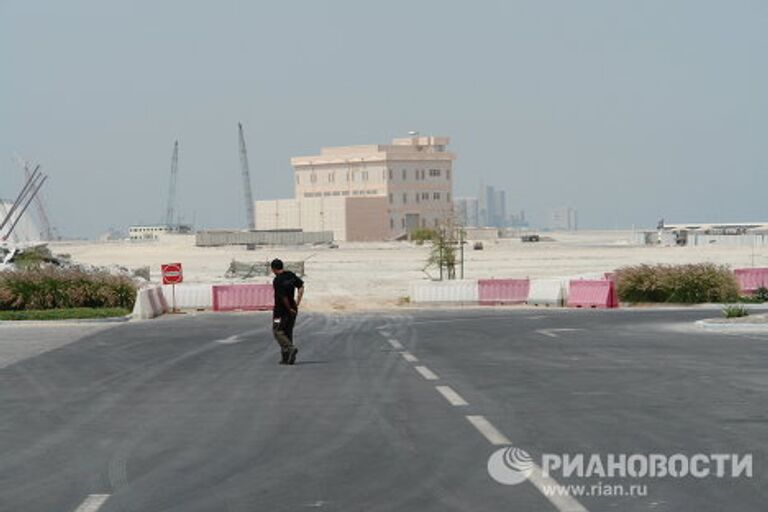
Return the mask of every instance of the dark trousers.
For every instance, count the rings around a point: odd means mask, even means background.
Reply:
[[[278,318],[273,318],[273,335],[283,352],[288,352],[294,348],[293,341],[293,330],[296,317],[289,314]]]

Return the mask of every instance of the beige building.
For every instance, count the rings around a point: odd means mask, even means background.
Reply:
[[[452,164],[455,156],[446,149],[450,141],[447,137],[414,136],[396,139],[390,145],[369,145],[323,148],[319,155],[291,158],[294,169],[295,199],[256,201],[256,226],[258,230],[279,229],[302,229],[306,231],[333,230],[336,240],[369,241],[394,238],[420,227],[436,227],[452,214]]]

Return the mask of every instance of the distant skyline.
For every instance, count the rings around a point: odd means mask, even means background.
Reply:
[[[508,211],[525,210],[532,225],[546,227],[551,211],[567,205],[579,211],[579,229],[654,227],[661,216],[669,222],[768,221],[768,65],[768,2],[758,1],[598,1],[364,2],[185,2],[5,1],[0,3],[0,198],[13,198],[20,188],[22,173],[13,161],[14,152],[40,163],[50,178],[44,189],[53,220],[62,235],[96,237],[109,229],[163,220],[173,141],[180,140],[178,209],[185,219],[206,227],[245,227],[237,138],[237,122],[244,123],[255,199],[291,197],[293,189],[290,157],[316,153],[322,146],[385,143],[410,131],[451,137],[455,154],[455,196],[476,196],[482,183],[506,190]]]

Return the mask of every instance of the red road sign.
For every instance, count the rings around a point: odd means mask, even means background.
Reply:
[[[172,263],[170,264],[165,264],[161,265],[161,271],[163,280],[163,284],[170,285],[179,284],[183,282],[183,278],[182,263]]]

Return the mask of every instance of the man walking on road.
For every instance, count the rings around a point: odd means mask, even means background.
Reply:
[[[271,269],[275,276],[273,281],[274,297],[273,322],[273,334],[281,349],[282,356],[280,364],[294,365],[298,351],[293,342],[293,330],[299,306],[302,300],[304,291],[304,282],[292,272],[284,270],[283,262],[279,259],[274,259],[271,263]],[[297,298],[293,297],[298,289]]]

